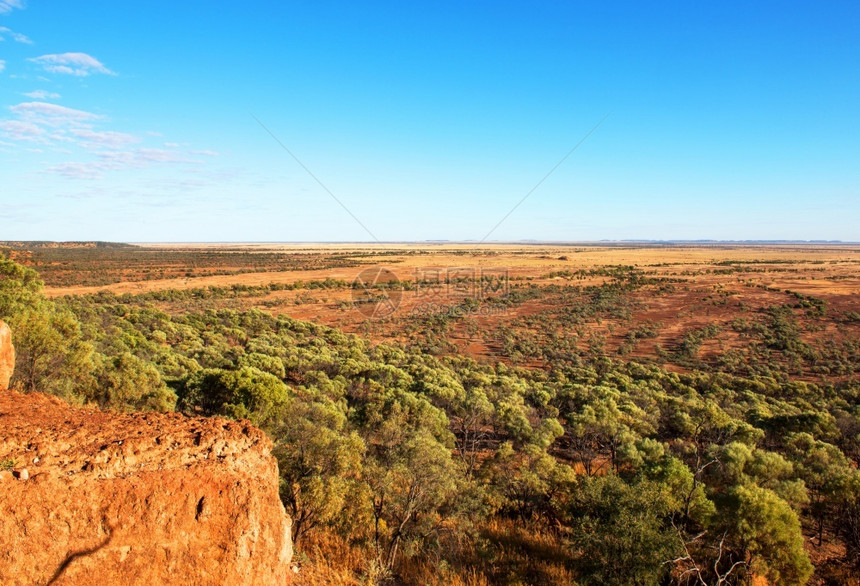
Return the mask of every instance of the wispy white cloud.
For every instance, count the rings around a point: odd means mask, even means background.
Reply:
[[[0,131],[8,138],[12,140],[33,142],[31,141],[37,141],[42,142],[46,132],[43,128],[31,122],[27,122],[18,120],[5,120],[0,122]]]
[[[93,123],[103,118],[102,116],[89,112],[40,101],[22,103],[9,107],[9,111],[14,115],[13,119],[0,120],[0,133],[6,138],[19,141],[38,142],[46,145],[57,146],[70,143],[81,143],[87,138],[77,136],[73,133],[82,131],[91,130]]]
[[[12,142],[0,142],[0,147],[12,146],[19,152],[30,152],[39,154],[43,151],[69,154],[66,161],[54,164],[46,164],[45,169],[52,174],[72,180],[98,180],[110,173],[136,170],[150,167],[175,166],[180,175],[170,180],[184,192],[210,184],[209,178],[197,177],[188,180],[188,174],[201,172],[205,167],[203,158],[219,156],[217,152],[209,150],[190,150],[188,143],[163,142],[167,148],[151,148],[142,143],[147,136],[103,129],[107,119],[103,115],[41,100],[60,97],[55,93],[45,90],[34,90],[24,95],[35,99],[7,107],[10,116],[0,120],[0,138]]]
[[[81,144],[86,148],[98,147],[115,148],[120,148],[126,145],[133,144],[141,141],[139,138],[133,135],[125,133],[113,131],[96,131],[80,128],[82,129],[72,129],[70,133],[81,140]]]
[[[8,28],[0,26],[0,41],[5,40],[5,35],[7,35],[17,42],[28,44],[33,44],[33,42],[30,38],[23,34],[15,32]],[[1,4],[3,0],[0,0]]]
[[[49,54],[34,58],[28,59],[31,61],[40,65],[48,72],[78,76],[88,76],[95,73],[99,73],[111,75],[117,75],[105,66],[97,59],[85,53],[75,52],[68,52],[61,54]]]
[[[124,151],[105,151],[97,153],[98,160],[92,161],[84,161],[66,162],[49,167],[48,171],[55,174],[74,179],[100,179],[105,171],[116,171],[126,169],[139,169],[154,164],[197,164],[201,162],[190,159],[181,153],[159,149],[143,147]]]
[[[52,127],[60,127],[74,125],[79,125],[102,118],[102,116],[86,111],[66,107],[51,103],[34,101],[22,103],[9,108],[13,113],[23,120],[29,121]]]
[[[23,0],[0,0],[0,13],[7,13],[17,8],[20,9],[24,7],[24,3]]]
[[[4,71],[5,69],[5,63],[7,63],[3,60],[0,60],[0,72]]]
[[[61,176],[72,179],[99,179],[102,175],[102,170],[96,163],[80,162],[65,162],[49,167],[48,171]]]
[[[61,146],[78,148],[95,155],[99,158],[96,167],[88,166],[85,175],[92,176],[104,170],[126,167],[139,167],[150,163],[167,162],[193,162],[187,153],[154,148],[138,148],[129,150],[130,146],[142,142],[140,137],[133,134],[96,128],[105,119],[100,114],[40,101],[18,103],[8,108],[15,118],[0,121],[0,137],[16,141],[41,144],[52,147],[58,152]],[[69,176],[82,174],[80,165],[56,167],[54,171]]]
[[[131,151],[115,152],[103,152],[98,155],[106,162],[123,166],[136,167],[141,167],[151,163],[200,163],[178,152],[155,148],[139,148]]]
[[[61,97],[59,93],[46,91],[47,90],[35,90],[30,92],[22,94],[23,95],[35,99],[39,100],[50,99],[58,99]]]

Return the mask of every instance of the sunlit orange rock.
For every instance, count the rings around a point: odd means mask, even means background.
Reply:
[[[215,418],[192,418],[177,414],[118,414],[73,407],[55,397],[9,391],[0,394],[0,461],[6,469],[0,480],[0,584],[288,584],[291,554],[290,521],[278,496],[278,476],[269,438],[248,423]]]

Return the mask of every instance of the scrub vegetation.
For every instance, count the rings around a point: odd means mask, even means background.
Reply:
[[[771,584],[843,584],[860,573],[860,363],[856,295],[833,300],[749,279],[763,266],[750,260],[664,271],[658,266],[621,264],[559,269],[556,255],[539,267],[511,275],[510,289],[477,299],[457,299],[455,311],[429,315],[402,312],[378,322],[348,321],[353,282],[320,274],[319,279],[261,286],[233,285],[124,294],[108,292],[50,298],[45,295],[42,273],[61,283],[60,273],[34,260],[31,268],[4,257],[0,262],[0,316],[11,325],[18,354],[13,389],[53,393],[68,400],[120,411],[154,410],[248,419],[271,435],[280,470],[282,499],[293,521],[298,584],[747,584],[764,578]],[[311,322],[286,315],[298,294],[309,295],[328,316]],[[359,260],[336,252],[313,257],[320,268]],[[404,277],[407,292],[418,285]]]

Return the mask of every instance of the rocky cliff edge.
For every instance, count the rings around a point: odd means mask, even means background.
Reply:
[[[216,418],[192,418],[177,414],[120,414],[70,406],[56,397],[0,390],[0,584],[287,584],[291,554],[290,523],[278,495],[278,476],[269,438],[251,424]]]

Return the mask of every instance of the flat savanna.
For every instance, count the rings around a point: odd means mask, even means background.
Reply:
[[[165,244],[118,248],[81,247],[19,250],[15,257],[40,271],[49,297],[104,293],[143,297],[159,308],[174,314],[201,308],[257,309],[336,327],[380,340],[407,342],[427,337],[427,320],[437,322],[436,352],[465,354],[480,360],[511,360],[513,356],[504,347],[511,335],[540,346],[540,338],[556,328],[560,334],[576,331],[579,347],[590,345],[610,355],[656,360],[678,371],[723,357],[728,350],[744,348],[752,337],[748,326],[771,307],[790,306],[799,326],[798,338],[816,347],[856,338],[860,323],[853,318],[860,307],[860,246],[835,244],[729,245],[601,245],[341,244],[208,244]],[[363,294],[355,279],[368,267],[381,267],[394,273],[407,290],[398,295],[395,312],[368,319],[368,312],[356,310]],[[568,316],[571,303],[609,286],[613,298],[596,310]],[[507,282],[489,293],[452,285],[454,279],[479,281],[483,273]],[[538,367],[542,360],[539,352],[515,352],[512,360]],[[824,374],[820,367],[801,368],[794,375],[812,381]],[[182,297],[169,292],[207,290],[213,294]],[[475,298],[483,307],[461,305],[468,297]],[[624,288],[611,287],[623,280]]]

